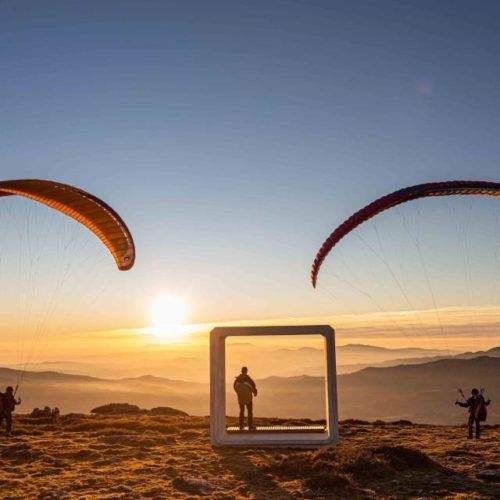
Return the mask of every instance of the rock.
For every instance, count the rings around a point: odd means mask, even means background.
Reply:
[[[30,417],[33,417],[38,418],[43,417],[50,416],[50,407],[48,413],[48,415],[43,409],[35,408],[31,411]]]
[[[60,412],[59,408],[56,407],[52,409],[48,406],[45,406],[43,409],[35,408],[32,411],[29,416],[35,418],[52,418],[56,420],[60,417]]]
[[[38,408],[34,408],[31,413],[30,417],[40,418],[41,417],[50,417],[52,413],[52,411],[50,407],[46,406],[42,409]]]
[[[133,405],[126,403],[112,403],[104,405],[95,408],[91,410],[91,413],[96,414],[111,414],[115,415],[126,414],[141,414],[141,409],[137,405]]]
[[[193,494],[205,494],[209,493],[212,489],[212,487],[208,481],[202,479],[189,477],[187,478],[177,477],[172,480],[173,487],[180,491]]]
[[[498,469],[488,469],[480,471],[476,475],[476,477],[483,480],[493,482],[500,482],[500,470]]]
[[[158,415],[177,416],[190,416],[186,412],[169,407],[155,407],[150,410],[150,413],[154,415]]]

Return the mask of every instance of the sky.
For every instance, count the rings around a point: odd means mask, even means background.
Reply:
[[[500,155],[500,70],[498,63],[500,5],[496,2],[430,1],[147,1],[21,1],[0,3],[0,127],[1,178],[45,178],[80,186],[105,200],[121,214],[134,235],[138,257],[133,271],[108,278],[104,272],[98,276],[108,286],[98,299],[101,314],[86,316],[83,302],[65,295],[68,308],[77,309],[81,330],[148,327],[148,305],[164,292],[186,300],[190,323],[318,317],[380,312],[365,295],[352,296],[348,286],[333,282],[335,297],[310,288],[309,271],[315,253],[330,231],[356,210],[381,195],[411,184],[452,179],[500,180],[498,162]],[[393,252],[416,309],[435,307],[431,291],[435,291],[438,307],[477,307],[497,304],[481,294],[485,287],[496,297],[494,278],[498,255],[480,253],[498,241],[490,229],[499,219],[492,200],[429,203],[388,216],[359,234],[374,246],[379,231],[388,253]],[[383,311],[411,309],[406,300],[392,298],[396,287],[382,260],[353,237],[339,250],[364,280],[358,287],[381,285],[373,293],[383,302]],[[424,243],[432,283],[429,287],[401,221],[408,221]],[[479,245],[457,251],[464,226]],[[451,213],[461,225],[455,236],[449,223]],[[15,287],[15,272],[11,266],[5,277]],[[47,253],[47,266],[57,267],[58,259]],[[470,276],[477,280],[477,291],[471,298]],[[383,269],[371,279],[366,278],[377,265]],[[4,244],[12,252],[15,238]]]

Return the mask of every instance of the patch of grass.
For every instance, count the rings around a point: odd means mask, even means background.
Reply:
[[[58,421],[51,417],[26,417],[22,419],[22,423],[25,425],[52,425],[54,426],[57,422]]]
[[[313,460],[319,463],[324,463],[329,465],[333,470],[355,476],[356,479],[377,478],[383,478],[391,474],[392,470],[385,462],[373,456],[372,450],[363,448],[355,448],[342,446],[335,448],[326,448],[313,453]]]
[[[315,471],[311,476],[306,479],[305,483],[310,489],[315,490],[326,490],[330,491],[334,490],[340,490],[350,487],[350,482],[346,477],[324,470]]]
[[[371,423],[367,421],[363,420],[355,419],[347,419],[339,422],[339,423],[341,426],[346,425],[371,425]]]
[[[180,437],[184,439],[193,439],[202,437],[206,435],[206,433],[202,431],[196,430],[191,430],[184,430],[180,432]]]
[[[273,461],[266,467],[269,471],[286,480],[305,479],[305,484],[313,490],[332,489],[344,489],[349,487],[366,485],[375,480],[385,480],[396,476],[401,470],[444,470],[441,466],[433,461],[425,454],[417,450],[400,446],[362,447],[341,446],[321,449],[313,452],[304,452],[289,454],[277,454],[273,457]]]
[[[173,434],[178,432],[179,430],[175,423],[166,423],[147,418],[136,418],[132,419],[128,418],[90,418],[85,420],[70,424],[65,426],[64,430],[72,432],[97,432],[102,434],[104,430],[111,434],[113,433],[118,434],[122,431],[135,432],[135,433],[154,432],[161,434]]]
[[[420,469],[428,469],[440,467],[437,463],[432,460],[424,453],[420,451],[400,446],[382,446],[373,450],[373,456],[382,458],[386,462],[393,468],[397,470]]]

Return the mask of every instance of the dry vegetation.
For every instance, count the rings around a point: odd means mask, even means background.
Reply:
[[[55,423],[51,419],[18,417],[15,423],[15,437],[0,440],[1,471],[0,482],[2,498],[77,498],[164,499],[204,496],[221,499],[240,498],[272,499],[305,498],[494,498],[499,496],[498,472],[500,427],[486,428],[482,442],[466,441],[464,428],[413,425],[403,422],[396,424],[344,422],[341,428],[342,444],[338,447],[313,451],[248,449],[212,449],[208,435],[208,419],[199,417],[138,416],[65,416]]]

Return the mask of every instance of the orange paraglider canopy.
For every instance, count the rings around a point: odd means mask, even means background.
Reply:
[[[0,196],[19,195],[36,201],[61,212],[82,224],[94,233],[106,246],[113,256],[120,270],[128,270],[134,265],[135,257],[135,249],[132,236],[126,225],[119,215],[108,205],[98,198],[76,187],[46,180],[30,179],[0,181]]]

